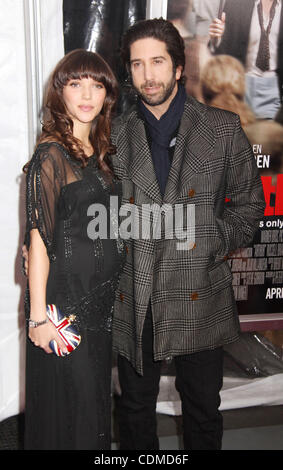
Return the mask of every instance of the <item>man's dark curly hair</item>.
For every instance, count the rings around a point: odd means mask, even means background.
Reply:
[[[174,70],[180,65],[182,68],[182,74],[179,82],[184,84],[185,78],[183,74],[185,65],[185,50],[184,41],[175,27],[170,21],[161,18],[157,19],[145,20],[136,23],[126,31],[122,38],[121,55],[123,62],[130,74],[130,48],[133,43],[138,40],[148,38],[153,38],[163,42],[166,44],[167,51],[172,59]]]

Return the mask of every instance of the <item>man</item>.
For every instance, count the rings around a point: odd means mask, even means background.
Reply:
[[[114,348],[118,353],[118,372],[122,392],[119,409],[120,441],[121,449],[158,449],[156,426],[156,403],[159,385],[161,360],[174,358],[176,369],[176,385],[181,397],[182,405],[185,449],[221,449],[222,419],[219,409],[223,374],[223,345],[238,339],[239,325],[227,256],[230,252],[251,242],[264,210],[264,197],[252,150],[243,132],[237,115],[201,104],[185,95],[183,73],[185,62],[183,41],[175,27],[161,18],[137,23],[128,30],[123,39],[122,55],[131,77],[138,99],[136,108],[123,118],[113,134],[113,142],[117,147],[116,171],[123,181],[123,202],[138,213],[135,223],[146,223],[141,215],[143,207],[172,208],[172,213],[179,207],[192,209],[186,220],[188,231],[194,226],[194,240],[188,237],[180,248],[178,234],[166,238],[166,214],[161,220],[161,238],[136,236],[126,242],[127,258],[116,297],[113,331]]]
[[[283,92],[283,13],[282,0],[227,0],[224,7],[225,15],[221,19],[215,19],[210,26],[210,38],[218,38],[219,42],[215,52],[219,54],[228,54],[240,60],[246,69],[247,89],[246,100],[258,117],[273,119],[278,111]]]

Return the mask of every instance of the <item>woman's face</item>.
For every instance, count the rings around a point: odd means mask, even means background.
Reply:
[[[63,88],[63,99],[69,115],[73,121],[74,124],[90,124],[101,111],[106,95],[106,90],[103,84],[96,81],[89,77],[88,78],[74,79],[70,80]]]

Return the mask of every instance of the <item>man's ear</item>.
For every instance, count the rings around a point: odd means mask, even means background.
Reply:
[[[176,67],[176,73],[175,77],[176,75],[176,80],[179,80],[181,77],[183,71],[183,67],[180,65]]]

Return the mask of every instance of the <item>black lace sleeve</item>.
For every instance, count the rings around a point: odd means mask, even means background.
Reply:
[[[53,239],[56,210],[61,188],[66,182],[66,172],[64,164],[64,156],[58,146],[47,144],[43,144],[38,146],[29,164],[26,182],[26,216],[27,220],[25,241],[28,248],[30,243],[30,231],[33,229],[38,229],[41,236],[46,247],[50,262],[55,259]]]

